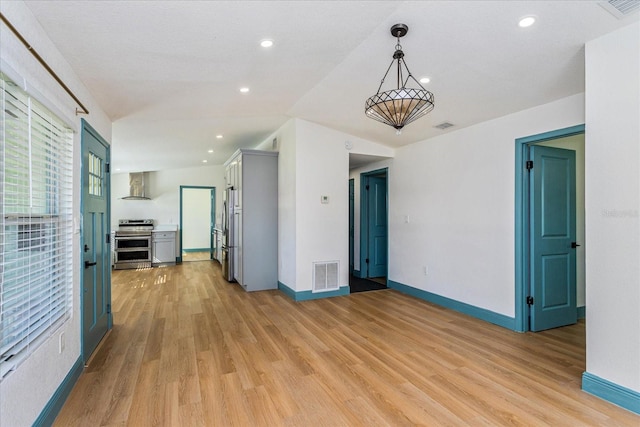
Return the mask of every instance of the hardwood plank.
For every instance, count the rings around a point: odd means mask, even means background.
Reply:
[[[238,285],[223,281],[218,263],[202,261],[155,269],[113,271],[112,291],[115,326],[81,376],[56,420],[55,426],[270,426],[345,425],[352,426],[447,425],[510,426],[514,425],[639,426],[640,417],[579,390],[585,366],[585,323],[538,333],[518,334],[389,289],[315,301],[295,302],[278,291],[247,293]]]

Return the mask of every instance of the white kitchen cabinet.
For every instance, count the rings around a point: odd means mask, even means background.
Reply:
[[[277,289],[278,283],[278,152],[240,149],[224,164],[228,171],[235,175],[234,188],[238,192],[234,206],[234,215],[236,227],[237,247],[233,249],[234,258],[233,262],[235,279],[247,291]]]
[[[235,208],[237,210],[242,210],[242,194],[243,190],[242,181],[242,175],[243,155],[237,156],[235,172],[236,174],[236,183],[235,187],[238,191],[238,197],[236,197],[235,202],[236,203]]]
[[[170,231],[154,230],[152,233],[152,266],[161,265],[175,265],[176,261],[176,231]]]
[[[232,161],[228,162],[225,166],[226,166],[225,173],[225,179],[226,187],[228,188],[233,187],[231,188],[237,189],[239,185],[239,164],[240,158],[234,157]]]

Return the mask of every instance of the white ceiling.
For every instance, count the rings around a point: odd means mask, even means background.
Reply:
[[[64,1],[26,1],[49,36],[113,122],[112,166],[121,172],[178,168],[223,163],[237,148],[257,145],[291,117],[299,117],[395,148],[584,91],[584,43],[639,19],[637,12],[619,20],[594,1],[165,1]],[[401,41],[408,66],[416,77],[429,76],[432,82],[425,86],[435,94],[435,110],[395,135],[395,129],[364,117],[364,101],[374,94],[390,62],[396,42],[388,30],[394,23],[407,23],[410,32]],[[518,19],[526,15],[537,15],[535,26],[524,29],[517,27]],[[258,43],[265,38],[275,40],[272,49],[262,49]],[[442,131],[433,127],[446,120],[456,126]],[[251,88],[248,94],[238,92],[243,85]]]

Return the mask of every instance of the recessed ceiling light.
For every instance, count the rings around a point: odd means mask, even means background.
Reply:
[[[212,153],[215,151],[213,149],[209,149],[208,152],[208,153]]]
[[[240,87],[240,92],[243,93],[248,93],[250,89],[247,87],[242,87],[241,89]]]
[[[207,163],[207,160],[202,160],[203,163]]]
[[[269,39],[265,39],[260,42],[260,45],[264,48],[268,48],[273,46],[273,41]]]
[[[419,82],[425,84],[430,82],[430,78],[425,76],[425,77],[420,78]]]
[[[219,134],[217,135],[216,136],[217,139],[222,139],[223,137],[223,135]]]
[[[521,18],[518,24],[521,28],[524,28],[532,26],[535,23],[536,19],[534,16],[527,16],[522,18]]]

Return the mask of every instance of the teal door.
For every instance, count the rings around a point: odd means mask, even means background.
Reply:
[[[368,178],[368,237],[368,275],[365,277],[386,277],[387,273],[387,185],[386,177],[381,177],[373,176]]]
[[[530,240],[531,244],[530,297],[530,330],[537,331],[577,323],[576,296],[576,274],[575,235],[576,231],[575,166],[575,151],[533,145],[530,149],[530,159],[533,159],[533,166],[530,170]]]
[[[85,363],[111,326],[110,309],[111,299],[110,290],[111,274],[110,245],[108,241],[110,234],[109,207],[110,188],[109,161],[109,146],[84,120],[81,138],[82,152],[82,200],[81,207],[83,220],[81,241],[82,251],[82,352]]]

